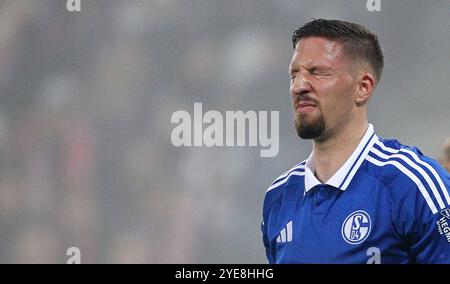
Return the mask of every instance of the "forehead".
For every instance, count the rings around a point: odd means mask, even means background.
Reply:
[[[317,64],[330,66],[331,67],[340,67],[343,63],[343,47],[341,43],[323,38],[319,37],[309,37],[301,39],[297,44],[291,61],[291,68],[294,67],[303,65],[305,66],[309,66]]]

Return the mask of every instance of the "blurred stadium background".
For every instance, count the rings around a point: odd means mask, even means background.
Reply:
[[[292,53],[291,34],[294,29],[315,17],[335,18],[353,21],[366,25],[379,33],[386,59],[383,77],[371,103],[370,119],[379,135],[388,138],[395,137],[407,144],[418,146],[423,152],[436,158],[440,155],[442,143],[450,134],[450,1],[381,0],[381,12],[367,12],[365,0],[314,1],[298,0],[191,0],[81,0],[82,12],[68,13],[65,0],[0,0],[0,263],[65,263],[67,247],[80,247],[82,263],[266,263],[260,235],[261,207],[266,188],[278,175],[309,155],[311,144],[296,138],[289,98],[288,64]],[[203,102],[203,110],[280,110],[280,153],[274,158],[259,158],[259,147],[176,148],[171,145],[170,134],[174,126],[169,120],[175,110],[193,111],[193,102]]]

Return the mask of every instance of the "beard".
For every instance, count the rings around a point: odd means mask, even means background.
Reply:
[[[321,115],[314,119],[308,119],[306,114],[302,114],[295,112],[295,125],[297,132],[298,136],[303,139],[314,139],[322,136],[325,131],[325,121],[323,115]]]

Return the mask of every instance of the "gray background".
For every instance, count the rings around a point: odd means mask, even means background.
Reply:
[[[371,102],[370,118],[379,136],[398,139],[408,145],[417,145],[424,153],[438,158],[443,141],[450,135],[450,1],[381,0],[382,12],[367,12],[365,0],[330,1],[268,0],[188,0],[81,0],[82,12],[68,13],[65,0],[0,0],[0,263],[47,262],[66,263],[66,248],[80,247],[82,263],[266,263],[260,235],[261,207],[266,188],[278,175],[309,155],[311,142],[298,139],[295,133],[289,96],[288,65],[292,54],[291,35],[294,29],[313,18],[323,17],[354,21],[365,25],[379,33],[386,60],[383,78]],[[260,158],[259,147],[173,147],[169,139],[173,126],[169,120],[174,111],[185,110],[193,114],[193,102],[202,102],[204,111],[216,109],[223,114],[228,110],[275,110],[280,112],[280,153],[274,158]]]

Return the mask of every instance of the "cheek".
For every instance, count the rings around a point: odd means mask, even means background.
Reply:
[[[351,110],[353,104],[352,93],[352,88],[347,84],[343,84],[341,80],[339,84],[336,81],[332,82],[327,82],[327,84],[323,84],[323,88],[321,90],[321,104],[322,110],[325,116],[330,117],[335,117],[343,115],[343,113],[347,112]]]
[[[338,93],[339,93],[341,88],[342,88],[340,82],[336,79],[338,78],[314,78],[316,79],[312,80],[312,84],[316,92],[318,97],[325,100],[333,94]]]

